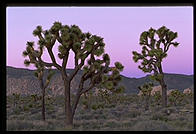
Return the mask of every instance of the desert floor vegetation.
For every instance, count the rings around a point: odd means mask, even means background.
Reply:
[[[133,94],[131,95],[123,95],[113,96],[111,95],[110,99],[112,99],[110,104],[103,103],[101,102],[105,102],[99,96],[91,97],[92,100],[87,100],[82,96],[81,100],[78,107],[74,121],[74,128],[65,128],[65,116],[63,96],[59,96],[49,99],[46,95],[46,122],[42,121],[41,108],[41,100],[36,101],[36,104],[31,96],[22,96],[14,102],[14,97],[11,95],[7,97],[7,130],[10,131],[70,131],[68,130],[77,131],[193,131],[193,103],[188,103],[191,101],[182,101],[182,103],[175,105],[169,105],[165,108],[161,108],[161,105],[150,105],[147,111],[144,104],[139,96]],[[156,102],[152,102],[152,104]],[[85,103],[90,102],[92,103]]]

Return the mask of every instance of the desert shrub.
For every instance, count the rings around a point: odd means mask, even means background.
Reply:
[[[38,113],[42,111],[39,109],[31,109],[30,113],[33,115]]]
[[[170,113],[175,113],[177,111],[176,107],[169,107],[166,109],[170,111]]]
[[[141,115],[141,112],[137,110],[132,110],[128,112],[126,112],[128,113],[124,115],[129,118],[134,118]]]
[[[195,95],[191,92],[189,93],[184,94],[184,100],[185,104],[192,104],[193,102],[193,97],[194,99],[193,95]]]
[[[111,114],[115,117],[118,118],[121,116],[121,112],[120,112],[116,110],[111,110],[110,113]]]
[[[17,119],[20,120],[25,120],[25,116],[21,113],[21,114],[17,116]]]
[[[147,121],[141,121],[137,122],[134,126],[130,128],[130,130],[135,131],[173,131],[171,130],[175,131],[176,129],[171,127],[171,126],[166,123],[161,121],[149,120]]]
[[[64,106],[64,96],[60,95],[59,95],[55,97],[55,103],[59,105],[60,106]]]
[[[21,110],[19,107],[16,107],[14,110],[14,114],[18,114],[16,115],[20,114]]]
[[[173,126],[177,128],[186,128],[187,126],[187,121],[177,120],[176,120],[172,122]]]
[[[193,130],[193,126],[194,128],[193,123],[194,122],[188,122],[187,125],[188,130]]]
[[[111,120],[107,120],[104,124],[104,127],[107,127],[112,129],[120,126],[119,122],[113,119],[109,119]]]
[[[132,127],[134,124],[134,122],[132,121],[128,121],[121,123],[121,128],[124,128],[121,130]]]
[[[98,109],[96,104],[93,104],[91,108],[94,110],[97,110]]]
[[[31,108],[33,107],[33,104],[30,104],[28,105],[30,109]]]
[[[151,118],[151,120],[158,120],[167,122],[169,120],[167,116],[165,116],[161,113],[154,113]]]
[[[85,115],[80,115],[79,119],[80,118],[82,120],[90,120],[91,118],[91,114],[83,114]]]
[[[37,113],[30,116],[31,120],[41,120],[42,118],[41,112],[39,113]]]
[[[18,120],[7,120],[7,130],[9,131],[13,131],[14,130],[15,131],[20,130],[20,131],[25,129],[26,130],[31,130],[34,126],[32,122],[26,121],[20,120],[22,121]]]
[[[104,107],[106,108],[115,108],[117,106],[114,104],[109,104]]]

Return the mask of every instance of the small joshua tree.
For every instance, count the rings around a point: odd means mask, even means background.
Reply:
[[[167,54],[170,46],[172,45],[175,47],[176,47],[180,44],[177,42],[172,41],[176,38],[177,38],[177,32],[174,32],[164,26],[163,26],[157,30],[151,28],[147,31],[142,32],[142,33],[140,36],[140,44],[142,47],[142,52],[140,53],[133,51],[133,59],[136,63],[137,62],[140,60],[142,61],[140,66],[139,64],[138,68],[141,69],[143,72],[148,73],[146,72],[151,73],[153,70],[154,74],[150,78],[159,82],[162,88],[162,106],[165,107],[167,106],[167,88],[166,84],[164,80],[164,73],[162,67],[162,63],[163,59],[167,57]]]
[[[150,101],[151,93],[153,85],[153,83],[146,83],[143,85],[138,87],[139,89],[142,93],[142,95],[141,95],[143,98],[145,102],[145,110],[148,110],[149,109],[149,105]]]
[[[48,86],[52,77],[52,75],[55,73],[50,70],[52,69],[49,69],[49,73],[45,82],[44,81],[44,72],[45,68],[41,62],[39,58],[37,63],[34,63],[34,64],[37,69],[34,74],[35,76],[36,77],[37,77],[40,83],[40,87],[42,91],[42,118],[44,122],[45,120],[45,90]],[[34,56],[33,55],[29,50],[33,45],[31,42],[27,42],[27,46],[25,52],[24,50],[23,55],[24,57],[29,56],[29,58]],[[29,62],[26,60],[25,59],[24,64],[27,66],[31,65],[30,64],[30,62]],[[36,102],[37,95],[35,96],[36,95],[32,95],[33,98]],[[41,52],[41,49],[43,49],[43,48],[39,48]]]
[[[51,78],[54,73],[54,72],[51,71],[51,69],[49,69],[49,73],[45,82],[44,81],[44,71],[45,69],[43,65],[40,60],[39,58],[37,63],[34,63],[34,64],[37,69],[34,74],[35,76],[36,77],[37,77],[40,83],[40,87],[42,91],[42,118],[45,122],[45,110],[46,112],[45,107],[45,90],[48,86],[50,82]],[[35,45],[31,42],[27,42],[27,46],[25,52],[24,50],[23,55],[24,57],[29,56],[29,59],[31,56],[31,58],[33,57],[33,53],[32,52],[38,53],[38,51],[32,51],[33,45]],[[25,60],[24,63],[27,67],[28,66],[30,65],[30,62],[27,60]],[[32,95],[33,98],[36,102],[37,95],[36,93],[36,95]],[[39,47],[39,50],[42,51],[43,51],[43,47]]]
[[[160,105],[161,103],[161,95],[160,91],[158,91],[154,93],[153,97],[155,101],[155,104]]]
[[[174,90],[172,91],[171,92],[171,93],[168,98],[169,98],[169,101],[173,104],[174,104],[175,107],[176,105],[181,103],[182,101],[184,96],[183,93],[182,93],[178,90]]]
[[[43,30],[41,26],[37,26],[37,28],[33,31],[33,35],[39,38],[38,44],[39,46],[39,50],[35,50],[33,46],[34,42],[27,42],[28,49],[25,53],[29,55],[29,60],[25,60],[26,63],[30,64],[30,63],[34,64],[39,63],[46,67],[54,67],[58,69],[61,73],[64,84],[65,111],[66,117],[66,125],[73,127],[73,118],[81,95],[84,94],[90,90],[95,87],[102,87],[106,88],[111,91],[117,92],[123,88],[118,83],[120,79],[120,73],[123,69],[122,63],[116,62],[114,67],[109,67],[110,63],[110,59],[108,54],[104,53],[104,48],[105,44],[102,38],[96,35],[93,35],[88,32],[84,34],[79,27],[75,25],[67,26],[69,25],[63,25],[59,22],[55,22],[52,27],[48,30]],[[70,89],[71,85],[71,82],[76,75],[80,70],[84,71],[79,81],[79,85],[77,88],[77,92],[74,98],[73,104],[71,104],[71,93]],[[67,65],[67,60],[68,62],[70,52],[74,52],[74,68],[72,72],[68,74],[66,69]],[[47,62],[42,59],[43,48],[46,48],[52,62]],[[56,58],[53,52],[54,45],[58,45],[58,58],[63,61],[60,64],[56,62]]]
[[[14,107],[18,106],[17,105],[20,101],[20,97],[21,97],[20,93],[14,93],[12,94],[14,99],[13,98],[14,102]]]
[[[45,91],[49,84],[51,80],[52,76],[54,73],[55,72],[52,72],[49,68],[49,73],[45,82],[44,81],[44,67],[38,65],[37,68],[36,73],[35,71],[35,76],[39,79],[40,83],[40,87],[42,90],[42,118],[45,122]]]
[[[36,94],[31,94],[31,99],[34,103],[35,102],[38,100],[38,95]]]

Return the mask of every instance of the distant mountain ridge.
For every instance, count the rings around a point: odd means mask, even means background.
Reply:
[[[7,94],[11,94],[14,92],[18,92],[26,94],[37,93],[41,91],[39,87],[39,82],[35,76],[34,75],[34,70],[25,69],[21,68],[17,68],[8,66],[6,67],[7,87]],[[168,89],[178,89],[181,91],[185,89],[186,88],[192,88],[193,90],[193,75],[175,74],[169,74],[165,73],[165,79]],[[131,78],[121,75],[123,80],[119,83],[125,86],[125,93],[138,93],[138,87],[146,82],[150,82],[149,75],[139,78]],[[51,88],[53,93],[57,95],[59,94],[63,94],[63,82],[61,78],[61,75],[59,71],[55,69],[52,69],[56,72],[55,74],[52,78],[49,88]],[[72,93],[76,93],[77,88],[76,88],[78,84],[80,76],[82,75],[82,71],[79,71],[79,73],[76,77],[76,78],[72,80],[71,87]],[[67,69],[68,74],[69,73],[73,71],[73,69]],[[159,85],[158,83],[154,83],[154,85]]]

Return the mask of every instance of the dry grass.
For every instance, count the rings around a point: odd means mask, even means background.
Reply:
[[[49,104],[46,109],[46,120],[44,123],[41,119],[41,107],[34,106],[30,108],[28,106],[26,111],[23,106],[27,106],[33,103],[29,100],[22,104],[19,103],[15,108],[11,103],[11,97],[8,97],[8,105],[10,106],[7,110],[7,130],[10,131],[70,131],[68,130],[77,131],[138,131],[193,131],[193,113],[185,112],[179,112],[183,109],[193,110],[193,106],[189,104],[174,107],[174,106],[169,107],[166,109],[162,109],[158,106],[152,107],[147,111],[144,110],[144,107],[138,105],[138,100],[137,96],[133,95],[128,95],[123,97],[120,103],[112,104],[110,105],[115,105],[115,107],[107,107],[94,110],[92,109],[84,110],[81,103],[80,103],[75,115],[74,122],[74,128],[66,128],[65,123],[65,118],[64,107],[62,103],[60,103],[64,98],[56,98],[54,104]],[[165,114],[165,110],[169,110],[170,112],[169,114]]]

